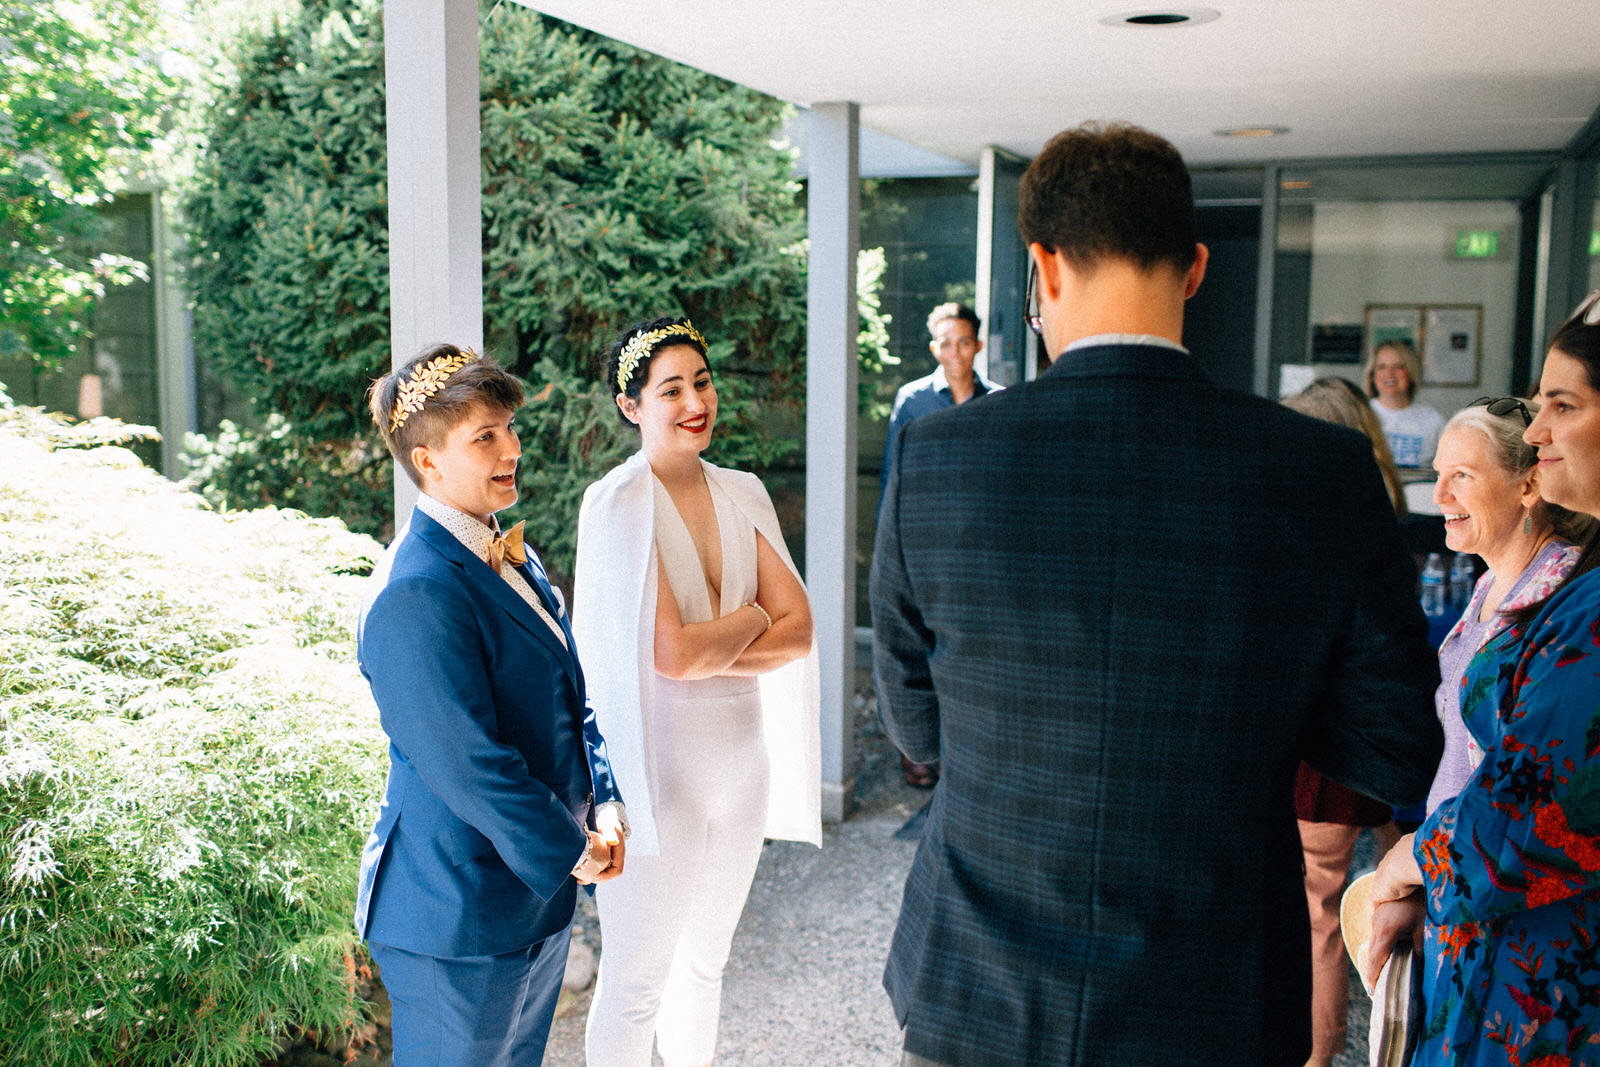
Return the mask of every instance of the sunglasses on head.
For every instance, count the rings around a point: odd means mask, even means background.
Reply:
[[[1533,416],[1525,402],[1519,398],[1513,397],[1494,398],[1485,396],[1472,401],[1467,407],[1484,406],[1490,415],[1503,418],[1513,413],[1519,415],[1525,427],[1531,424]]]
[[[1600,325],[1600,290],[1596,290],[1589,293],[1579,304],[1568,318],[1566,323],[1574,324],[1581,320],[1584,325],[1591,326]]]

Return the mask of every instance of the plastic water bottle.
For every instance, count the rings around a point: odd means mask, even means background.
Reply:
[[[1421,576],[1420,601],[1423,612],[1431,621],[1444,615],[1446,608],[1446,573],[1441,553],[1429,553]]]
[[[1450,608],[1458,614],[1464,612],[1471,598],[1475,582],[1475,565],[1472,556],[1463,552],[1456,552],[1450,569],[1448,589]]]

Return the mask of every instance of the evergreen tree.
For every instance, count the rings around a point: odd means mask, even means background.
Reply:
[[[522,485],[532,539],[566,570],[582,489],[637,445],[618,426],[608,388],[597,381],[605,350],[621,326],[662,314],[689,314],[709,337],[722,400],[715,458],[735,465],[765,467],[793,451],[799,438],[805,317],[804,222],[788,151],[773,148],[786,105],[752,91],[509,4],[489,15],[480,33],[485,333],[490,354],[528,380],[532,399],[524,415]],[[224,441],[206,471],[213,494],[238,505],[269,501],[345,518],[357,529],[382,533],[388,520],[389,470],[361,400],[366,384],[390,366],[381,13],[377,0],[307,0],[296,17],[246,39],[238,53],[239,82],[215,107],[198,186],[190,201],[197,353],[281,423]],[[870,356],[883,330],[869,292],[862,309]]]
[[[110,0],[96,5],[0,3],[0,259],[0,358],[27,360],[42,368],[59,367],[87,340],[90,308],[106,287],[146,276],[147,265],[124,257],[93,254],[93,243],[106,227],[96,208],[109,198],[122,173],[158,138],[160,115],[172,89],[149,45],[154,17],[139,0]]]

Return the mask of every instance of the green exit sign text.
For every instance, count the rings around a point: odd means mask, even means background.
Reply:
[[[1464,230],[1457,233],[1455,244],[1455,254],[1457,258],[1470,259],[1488,259],[1497,257],[1499,233],[1494,230]]]

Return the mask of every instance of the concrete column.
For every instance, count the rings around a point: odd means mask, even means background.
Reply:
[[[974,302],[973,307],[980,321],[993,333],[992,305],[995,256],[994,220],[996,193],[996,148],[987,145],[982,151],[979,164]],[[980,351],[974,361],[975,371],[988,377],[994,378],[991,357],[996,350],[992,338],[981,338],[986,341],[984,350]]]
[[[1253,390],[1259,396],[1276,399],[1273,376],[1272,327],[1274,319],[1274,287],[1278,248],[1279,197],[1282,167],[1269,165],[1263,169],[1259,243],[1257,295],[1254,328],[1254,351]]]
[[[1035,378],[1038,360],[1037,345],[1022,319],[1028,265],[1027,252],[1016,226],[1020,179],[1028,161],[993,146],[985,147],[980,158],[974,309],[983,324],[985,347],[974,362],[975,368],[1004,387]]]
[[[168,221],[163,189],[157,188],[151,190],[152,249],[150,259],[150,280],[154,295],[159,417],[158,424],[161,434],[162,469],[166,477],[177,481],[183,474],[182,454],[185,434],[196,431],[195,369],[186,298],[178,268],[174,263],[176,240]]]
[[[405,362],[426,344],[442,341],[481,347],[483,326],[478,28],[478,5],[470,0],[387,0],[384,4],[392,345],[392,366]],[[415,489],[397,466],[395,479],[397,516],[407,516],[416,497]]]
[[[1550,338],[1564,321],[1568,313],[1586,294],[1588,278],[1588,248],[1594,208],[1594,164],[1567,157],[1558,165],[1549,215],[1548,244],[1542,249],[1545,259],[1546,300],[1542,336],[1536,337],[1536,375],[1542,367],[1544,351]]]
[[[859,195],[859,106],[854,103],[824,103],[811,107],[809,140],[808,229],[809,234],[807,366],[806,578],[814,616],[821,668],[822,809],[825,820],[843,819],[854,780],[845,776],[853,763],[854,719],[854,640],[857,496],[857,346],[858,318],[856,277]]]

